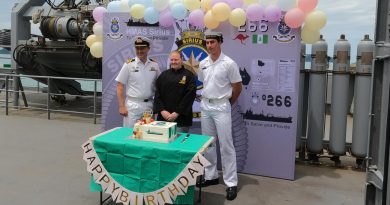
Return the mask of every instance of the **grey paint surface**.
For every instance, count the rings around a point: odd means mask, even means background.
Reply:
[[[56,116],[56,120],[45,120],[45,115],[32,117],[22,117],[14,112],[9,116],[5,116],[3,108],[0,112],[0,156],[2,156],[0,174],[0,198],[1,204],[23,205],[27,203],[31,205],[55,204],[60,205],[97,205],[99,198],[98,193],[89,193],[89,175],[86,169],[86,165],[82,158],[81,144],[90,137],[100,132],[100,125],[93,125],[90,119],[74,119],[65,114]],[[289,205],[293,204],[308,205],[314,204],[318,205],[339,204],[350,205],[363,204],[365,172],[351,170],[350,166],[354,164],[354,158],[346,158],[341,160],[347,165],[340,168],[331,167],[325,161],[322,166],[313,166],[297,163],[295,181],[284,180],[244,174],[239,174],[239,193],[237,199],[231,202],[225,200],[225,186],[221,184],[213,187],[208,187],[204,189],[202,201],[203,205],[229,204],[262,205]]]

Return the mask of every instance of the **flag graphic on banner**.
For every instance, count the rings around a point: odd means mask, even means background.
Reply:
[[[255,44],[268,44],[268,35],[260,35],[256,34],[252,36],[252,43]]]

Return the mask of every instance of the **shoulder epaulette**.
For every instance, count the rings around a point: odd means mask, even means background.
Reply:
[[[133,59],[129,58],[128,60],[127,58],[127,63],[134,62],[135,61],[134,57]]]

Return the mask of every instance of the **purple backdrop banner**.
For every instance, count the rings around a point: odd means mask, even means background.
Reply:
[[[237,165],[240,172],[294,180],[297,108],[300,45],[300,36],[297,29],[291,29],[282,22],[272,23],[264,22],[249,22],[244,26],[236,28],[224,23],[217,29],[224,34],[223,52],[236,61],[240,68],[240,73],[243,79],[244,88],[237,105],[232,108],[233,134],[234,142],[237,154]],[[174,26],[168,28],[132,22],[128,14],[122,13],[105,13],[104,24],[103,83],[102,125],[104,130],[122,125],[122,118],[118,112],[115,77],[126,60],[135,56],[131,39],[138,35],[147,36],[153,40],[149,57],[155,59],[163,70],[167,68],[168,55],[171,50],[178,49],[184,54],[186,67],[195,73],[198,68],[199,61],[207,56],[202,31],[188,25],[186,20],[177,21]],[[194,104],[194,116],[199,117],[199,103],[197,100]],[[199,121],[196,117],[193,121]],[[200,89],[202,84],[198,84]]]

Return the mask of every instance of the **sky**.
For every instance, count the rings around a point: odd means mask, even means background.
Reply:
[[[328,44],[329,56],[333,56],[333,46],[341,34],[345,34],[347,39],[351,44],[351,62],[356,62],[356,53],[357,45],[366,33],[370,35],[370,39],[374,39],[375,22],[376,14],[376,0],[318,0],[318,4],[316,8],[318,10],[324,11],[327,17],[327,23],[325,27],[321,29],[321,33]],[[16,3],[24,1],[25,0],[2,0],[0,3],[0,29],[6,28],[10,28],[11,22],[10,14],[13,6]],[[277,2],[281,5],[292,5],[295,0],[262,0],[265,1],[270,1]],[[307,51],[310,52],[311,46],[307,46]],[[282,9],[287,6],[281,6]]]

